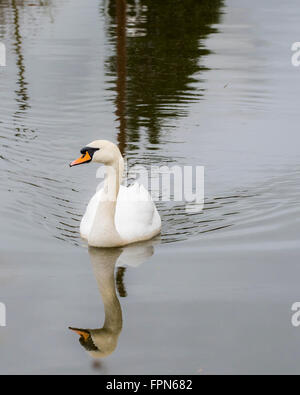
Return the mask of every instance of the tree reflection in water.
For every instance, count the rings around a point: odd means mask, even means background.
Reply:
[[[146,128],[148,142],[153,145],[159,144],[162,128],[172,127],[172,120],[187,115],[187,104],[200,99],[203,95],[203,89],[194,83],[199,81],[204,68],[201,64],[201,57],[211,52],[202,45],[201,40],[205,39],[209,34],[215,31],[213,25],[219,22],[223,0],[166,0],[162,1],[144,0],[111,0],[106,3],[105,12],[107,16],[108,34],[115,47],[115,54],[107,60],[107,74],[115,80],[114,89],[116,93],[116,113],[119,124],[118,143],[123,154],[127,145],[129,150],[139,141],[141,128]]]

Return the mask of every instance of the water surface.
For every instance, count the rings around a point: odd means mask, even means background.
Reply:
[[[297,40],[297,1],[291,1],[288,8],[278,0],[263,5],[234,0],[139,1],[51,0],[45,1],[2,1],[0,5],[0,40],[7,46],[7,66],[0,69],[1,205],[0,210],[2,218],[0,300],[7,304],[8,326],[0,329],[0,373],[155,373],[209,374],[214,373],[298,373],[300,357],[297,348],[300,332],[291,326],[291,304],[299,299],[299,173],[298,96],[299,70],[291,65],[291,44]],[[91,253],[79,237],[79,224],[86,205],[97,185],[95,164],[69,169],[68,164],[88,142],[101,138],[116,142],[130,165],[205,165],[205,206],[202,212],[189,214],[181,202],[157,202],[164,226],[161,238],[149,244],[110,253]],[[105,348],[105,330],[115,332],[115,348],[97,361],[88,354],[95,345],[90,337],[82,347],[69,327],[100,330],[99,348]]]

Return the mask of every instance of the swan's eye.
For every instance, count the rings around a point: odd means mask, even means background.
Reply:
[[[99,148],[87,147],[89,146],[82,148],[80,152],[81,152],[82,155],[85,155],[87,153],[92,157],[95,152],[95,151],[99,150]]]

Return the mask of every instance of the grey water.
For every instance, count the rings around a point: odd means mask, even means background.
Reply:
[[[298,19],[299,3],[293,0],[288,5],[278,0],[263,3],[240,0],[166,0],[162,1],[135,0],[2,0],[0,4],[0,41],[6,45],[6,67],[0,67],[0,164],[1,176],[0,301],[7,306],[7,327],[0,327],[0,374],[207,374],[300,373],[300,329],[291,325],[292,304],[300,300],[299,200],[300,196],[299,121],[300,68],[291,64],[291,45],[299,39]],[[69,169],[68,163],[77,157],[81,148],[95,139],[109,139],[117,144],[130,165],[205,166],[205,205],[201,212],[188,214],[182,202],[157,202],[163,225],[161,237],[144,244],[113,251],[89,250],[79,236],[79,225],[86,206],[97,185],[96,166],[92,164]],[[81,340],[69,327],[83,329],[88,337]]]

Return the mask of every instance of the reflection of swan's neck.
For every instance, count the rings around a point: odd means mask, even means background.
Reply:
[[[98,285],[99,290],[103,300],[105,315],[105,319],[104,323],[103,328],[110,331],[114,334],[119,334],[122,328],[122,316],[121,307],[116,293],[114,272],[115,264],[110,262],[109,263],[110,259],[104,263],[94,265],[94,270]],[[120,252],[117,252],[117,258],[120,254]],[[115,256],[115,253],[111,254]]]
[[[90,329],[89,332],[97,350],[90,351],[91,355],[95,357],[104,357],[110,354],[116,348],[119,335],[122,329],[122,313],[120,303],[116,293],[114,271],[116,261],[121,253],[121,249],[90,249],[90,255],[99,290],[103,301],[105,313],[105,319],[103,327],[99,329]]]
[[[122,241],[120,236],[115,227],[115,216],[117,199],[119,191],[123,169],[123,159],[121,158],[115,161],[110,165],[106,167],[106,176],[103,190],[91,230],[89,236],[89,245],[99,246],[98,238],[101,237],[101,247],[109,247],[121,245]]]

